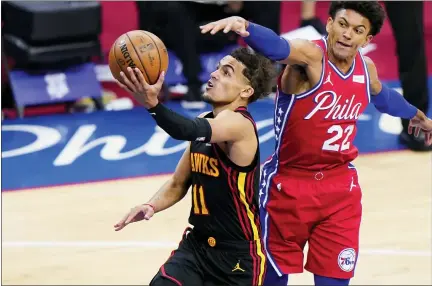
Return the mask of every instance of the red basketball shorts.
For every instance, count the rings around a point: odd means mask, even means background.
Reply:
[[[279,275],[303,272],[304,254],[304,248],[307,241],[308,243],[307,261],[304,268],[310,272],[318,275],[335,278],[347,279],[353,277],[358,254],[359,242],[359,232],[362,214],[361,191],[358,181],[357,172],[352,165],[333,170],[316,173],[296,170],[277,172],[271,168],[264,166],[261,181],[260,201],[263,232],[263,238],[269,262]]]

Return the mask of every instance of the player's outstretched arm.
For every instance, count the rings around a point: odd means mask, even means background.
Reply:
[[[408,102],[406,100],[403,96],[393,89],[388,87],[380,81],[376,67],[373,62],[369,57],[364,57],[367,65],[370,79],[371,101],[379,112],[390,114],[389,115],[406,119],[410,119],[409,132],[410,134],[414,131],[417,137],[422,130],[425,134],[425,140],[427,145],[432,145],[432,120],[427,117],[424,113]]]
[[[190,186],[191,171],[190,152],[190,146],[188,146],[177,165],[176,169],[173,175],[159,190],[147,203],[153,206],[155,212],[159,212],[164,210],[172,206],[181,200],[186,194]]]
[[[157,96],[162,86],[164,79],[164,73],[161,73],[159,80],[153,85],[147,84],[140,70],[136,69],[128,68],[130,80],[122,71],[121,75],[125,84],[117,83],[131,93],[145,107],[155,120],[158,125],[173,138],[178,140],[191,141],[212,142],[212,143],[229,141],[232,142],[240,140],[246,136],[255,135],[253,131],[253,127],[249,120],[238,113],[228,110],[223,111],[214,119],[208,119],[200,117],[193,119],[188,118],[177,113],[171,110],[161,103],[159,101]]]
[[[116,231],[123,229],[126,225],[143,220],[148,220],[156,213],[164,210],[172,206],[181,200],[186,194],[190,186],[191,167],[190,158],[190,147],[188,147],[183,154],[179,162],[173,175],[147,203],[132,208],[118,223],[114,225]]]
[[[218,142],[235,142],[243,139],[247,136],[254,134],[253,126],[248,119],[236,112],[229,110],[225,110],[221,112],[214,118],[203,118],[199,117],[192,119],[183,116],[169,109],[161,103],[159,103],[155,106],[148,109],[158,125],[172,137],[177,140],[194,141],[217,143]]]
[[[316,45],[310,41],[302,39],[287,40],[279,36],[272,30],[257,24],[248,21],[243,18],[237,16],[233,16],[209,23],[200,27],[202,33],[207,33],[214,34],[220,31],[227,33],[231,31],[235,32],[244,38],[246,43],[257,52],[272,60],[291,65],[295,64],[304,66],[321,62],[323,55],[322,50]]]

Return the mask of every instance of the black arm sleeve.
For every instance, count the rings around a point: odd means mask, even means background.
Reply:
[[[190,119],[178,114],[175,112],[169,109],[159,102],[155,107],[148,109],[149,113],[153,116],[158,126],[162,128],[166,132],[173,138],[179,140],[193,141],[210,142],[212,134],[212,130],[210,124],[207,119],[201,118]]]

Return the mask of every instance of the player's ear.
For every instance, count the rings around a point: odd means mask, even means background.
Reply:
[[[250,86],[249,85],[247,86],[243,89],[242,90],[240,94],[240,96],[244,99],[246,99],[250,97],[254,94],[254,89]]]
[[[362,48],[364,48],[372,41],[373,37],[372,35],[368,35],[366,39],[366,41],[362,46]]]
[[[331,29],[331,25],[333,24],[333,19],[332,17],[328,17],[328,19],[326,25],[326,31],[328,34]]]

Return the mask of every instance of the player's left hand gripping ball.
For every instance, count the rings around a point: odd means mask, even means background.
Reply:
[[[425,137],[425,144],[428,146],[432,145],[432,120],[426,117],[419,118],[418,116],[417,116],[410,120],[410,121],[408,129],[408,133],[411,134],[414,132],[414,134],[417,138],[420,134],[420,130],[424,133]]]
[[[162,71],[157,82],[155,84],[151,85],[146,82],[144,77],[141,71],[137,68],[132,69],[131,67],[128,67],[129,76],[122,72],[120,74],[125,84],[118,82],[119,85],[126,90],[131,93],[138,102],[148,109],[153,107],[157,105],[159,101],[158,96],[162,88],[164,80],[165,75],[165,71]]]

